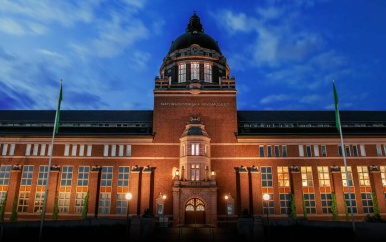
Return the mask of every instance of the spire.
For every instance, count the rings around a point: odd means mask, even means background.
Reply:
[[[194,13],[192,17],[191,17],[188,25],[186,29],[186,32],[204,32],[204,30],[201,23],[200,22],[200,18],[196,15],[196,11],[194,11]]]

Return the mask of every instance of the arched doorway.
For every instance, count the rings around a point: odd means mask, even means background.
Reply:
[[[201,199],[197,198],[191,198],[185,205],[185,224],[205,224],[205,205],[203,201]]]

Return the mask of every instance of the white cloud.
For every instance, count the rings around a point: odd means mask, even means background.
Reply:
[[[292,99],[293,98],[289,95],[282,94],[280,95],[272,95],[262,98],[260,101],[261,104],[267,104],[271,103],[280,102]]]
[[[15,35],[23,35],[25,34],[25,30],[24,29],[21,25],[12,19],[7,18],[3,18],[1,19],[0,20],[0,31],[4,32],[8,34]]]

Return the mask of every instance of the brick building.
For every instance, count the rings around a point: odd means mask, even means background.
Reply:
[[[230,69],[216,41],[204,32],[199,18],[195,13],[190,19],[185,32],[172,43],[160,69],[160,76],[155,77],[154,100],[154,110],[132,111],[77,111],[61,110],[60,130],[51,141],[56,111],[44,110],[0,110],[0,199],[5,200],[5,222],[11,217],[12,211],[17,211],[18,220],[39,220],[46,201],[45,219],[53,219],[54,208],[58,209],[58,219],[81,219],[85,203],[88,199],[88,216],[126,219],[127,215],[142,215],[147,209],[157,217],[167,217],[174,225],[195,223],[215,225],[236,217],[244,211],[254,215],[268,215],[273,218],[288,218],[290,210],[296,206],[295,214],[317,220],[331,220],[335,197],[338,215],[342,221],[348,213],[352,213],[358,222],[378,208],[382,217],[386,215],[386,111],[340,111],[344,148],[335,124],[335,111],[249,111],[237,110],[236,99],[236,79],[230,76]],[[125,199],[125,194],[131,192],[132,200]],[[376,197],[378,206],[373,206]],[[265,193],[268,200],[262,199]]]

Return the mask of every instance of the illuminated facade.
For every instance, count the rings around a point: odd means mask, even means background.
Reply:
[[[40,219],[45,200],[46,204],[45,219],[53,219],[54,208],[58,208],[58,219],[81,219],[86,196],[88,201],[88,217],[126,218],[128,207],[130,215],[142,215],[147,209],[157,217],[164,214],[174,225],[195,223],[217,225],[227,219],[235,218],[244,211],[254,215],[269,213],[271,218],[284,218],[289,216],[292,200],[298,216],[307,215],[308,219],[323,220],[332,220],[332,202],[335,194],[338,214],[342,221],[346,215],[345,203],[358,221],[374,211],[373,200],[376,196],[381,216],[386,215],[386,111],[340,111],[344,142],[342,147],[339,133],[336,128],[334,111],[249,111],[237,110],[236,99],[236,79],[230,76],[230,69],[216,41],[204,32],[198,16],[194,14],[191,18],[185,32],[172,43],[160,69],[160,76],[155,78],[154,99],[154,110],[136,111],[76,111],[62,110],[59,131],[51,145],[55,111],[0,110],[0,194],[3,201],[6,195],[5,212],[5,221],[9,220],[13,211],[17,211],[19,221]],[[129,202],[125,196],[129,191],[133,196]],[[49,177],[47,198],[45,194],[48,173]],[[263,200],[263,194],[269,194],[268,200]],[[48,166],[53,147],[51,167]]]

